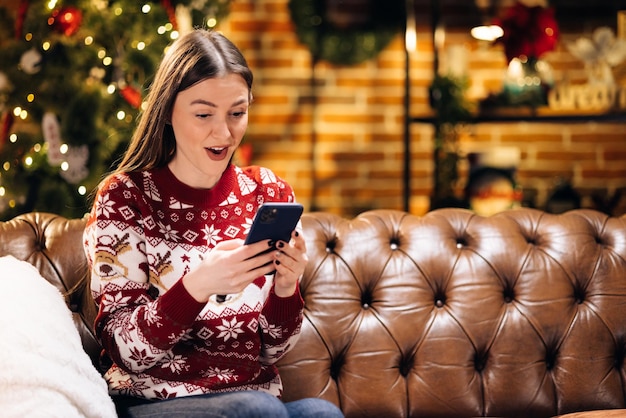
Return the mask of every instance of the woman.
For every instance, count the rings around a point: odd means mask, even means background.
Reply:
[[[295,201],[292,188],[268,169],[257,167],[239,168],[230,162],[247,129],[253,75],[240,51],[223,34],[197,29],[172,44],[160,64],[147,99],[147,105],[120,166],[101,183],[85,231],[84,242],[90,266],[92,291],[99,308],[95,328],[111,366],[104,374],[121,416],[193,416],[248,417],[343,416],[333,404],[314,398],[283,404],[279,399],[283,388],[275,364],[293,345],[300,332],[303,304],[297,283],[307,263],[305,241],[295,230],[289,242],[272,243],[267,240],[248,245],[242,245],[258,206],[267,201]],[[216,296],[229,295],[224,302]]]

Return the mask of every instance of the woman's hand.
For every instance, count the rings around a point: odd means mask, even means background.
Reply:
[[[257,278],[270,273],[276,268],[277,251],[270,251],[263,254],[259,254],[271,247],[269,240],[264,240],[253,244],[245,245],[243,240],[237,239],[220,242],[206,254],[204,259],[198,267],[183,277],[183,284],[192,297],[199,302],[207,302],[211,295],[235,294],[240,292]],[[282,262],[283,257],[278,256]]]
[[[277,251],[274,251],[274,267],[276,271],[274,279],[274,291],[277,296],[282,297],[288,297],[294,294],[300,278],[304,272],[308,259],[306,252],[306,245],[304,240],[300,233],[293,231],[291,242],[287,243],[279,240],[276,245]]]

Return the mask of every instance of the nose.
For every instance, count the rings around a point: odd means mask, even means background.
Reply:
[[[215,122],[212,126],[211,136],[215,138],[221,140],[230,138],[230,130],[228,124],[226,120],[222,118],[218,119],[217,118]]]

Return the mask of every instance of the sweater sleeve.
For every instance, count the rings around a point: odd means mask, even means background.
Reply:
[[[117,365],[125,369],[136,372],[150,368],[162,359],[170,348],[183,337],[204,305],[196,301],[186,290],[180,281],[157,298],[159,292],[151,282],[150,261],[142,249],[145,245],[142,216],[140,209],[141,194],[128,178],[115,178],[100,188],[85,230],[84,240],[90,271],[92,293],[99,309],[95,324],[96,334],[106,352]]]
[[[299,290],[299,285],[292,296],[284,298],[277,296],[272,289],[262,312],[260,324],[261,330],[262,347],[260,361],[265,364],[274,364],[288,352],[295,344],[299,338],[303,316],[304,303]]]

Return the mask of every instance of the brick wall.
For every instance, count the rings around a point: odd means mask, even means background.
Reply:
[[[249,129],[245,141],[253,147],[252,163],[269,166],[293,185],[300,201],[310,210],[323,210],[350,216],[369,208],[403,209],[403,105],[405,64],[403,38],[400,33],[374,60],[353,66],[335,66],[322,61],[313,68],[310,53],[297,39],[287,6],[288,0],[238,0],[233,3],[229,17],[218,27],[243,49],[255,73],[254,103],[251,109]],[[486,149],[496,146],[514,146],[522,150],[517,178],[524,189],[536,192],[536,205],[542,205],[558,178],[567,178],[585,197],[585,206],[592,206],[590,196],[596,192],[610,197],[619,187],[626,187],[626,124],[611,122],[553,123],[518,122],[480,124],[468,128],[459,145],[462,152]],[[505,62],[502,51],[496,47],[475,43],[466,32],[450,28],[446,36],[444,51],[452,45],[461,45],[469,52],[467,66],[474,94],[496,91],[500,88]],[[426,1],[419,0],[418,5],[418,49],[411,55],[411,105],[413,115],[429,112],[427,88],[433,75],[433,50],[430,23]],[[427,210],[432,187],[433,128],[427,124],[413,124],[411,130],[411,210],[420,214]],[[574,79],[582,77],[581,64],[560,47],[544,57],[553,65],[557,79],[565,74]],[[458,21],[465,11],[451,7],[446,12],[450,21]],[[467,173],[467,162],[463,160],[459,166],[460,174]],[[567,32],[561,39],[570,40],[581,34]]]

